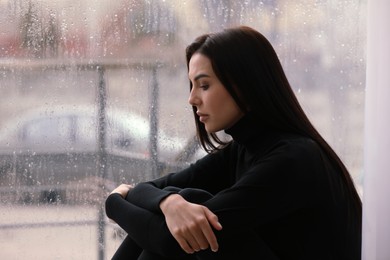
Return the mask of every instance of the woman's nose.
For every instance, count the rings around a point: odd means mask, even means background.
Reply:
[[[199,104],[199,98],[197,98],[196,94],[194,90],[195,89],[192,89],[189,96],[188,101],[189,104],[193,106],[197,106],[195,105]]]

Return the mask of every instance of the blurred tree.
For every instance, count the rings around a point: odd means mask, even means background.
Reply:
[[[42,51],[43,41],[41,28],[36,8],[34,4],[29,0],[27,10],[23,15],[21,24],[22,46],[24,48],[35,57],[39,57],[42,55]]]
[[[48,24],[45,28],[43,37],[44,43],[45,55],[51,57],[57,57],[58,55],[59,35],[58,25],[55,13],[50,13],[49,18]]]
[[[37,58],[56,57],[58,56],[59,34],[56,17],[54,12],[50,13],[47,20],[41,11],[39,14],[37,6],[30,0],[27,4],[27,7],[23,15],[22,11],[22,16],[20,28],[21,38],[21,46],[27,50],[27,55]]]
[[[154,40],[160,44],[164,45],[168,45],[173,43],[175,39],[177,24],[175,16],[172,10],[159,1],[153,0],[149,1],[143,1],[142,4],[138,5],[136,10],[128,13],[128,17],[129,25],[133,34],[132,35],[133,40],[136,42],[145,38],[154,38]]]
[[[103,56],[118,57],[136,57],[140,58],[151,57],[155,60],[162,56],[166,57],[168,56],[173,57],[175,56],[166,54],[177,50],[175,46],[177,38],[178,19],[173,9],[165,2],[153,0],[151,1],[140,1],[132,0],[122,4],[120,8],[116,8],[111,12],[107,12],[101,22],[101,37],[102,41],[101,50]]]
[[[274,18],[272,23],[273,27],[271,31],[271,40],[275,36],[277,32],[276,27],[277,11],[278,1],[274,0],[249,0],[245,1],[223,0],[201,0],[201,6],[202,10],[211,30],[214,31],[218,31],[227,27],[233,26],[245,23],[245,21],[249,13],[253,10],[260,10],[265,9],[268,11],[262,13],[263,20],[260,20],[260,24],[263,22],[267,21],[266,17],[270,12]]]

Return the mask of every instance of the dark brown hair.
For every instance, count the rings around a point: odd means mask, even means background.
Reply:
[[[275,51],[269,41],[259,32],[249,27],[242,26],[230,28],[217,33],[200,35],[186,49],[187,68],[194,53],[201,53],[210,59],[212,67],[216,75],[244,113],[250,110],[252,115],[266,130],[299,134],[310,138],[318,144],[335,167],[340,170],[347,192],[352,199],[354,209],[361,212],[361,201],[349,172],[338,156],[311,123],[301,107],[290,85]],[[207,133],[203,124],[199,121],[199,117],[196,113],[196,107],[193,108],[198,137],[203,148],[209,152],[216,150],[228,144],[221,140],[213,133]]]

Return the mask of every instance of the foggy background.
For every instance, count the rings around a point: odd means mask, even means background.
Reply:
[[[182,167],[194,160],[199,152],[192,141],[195,132],[191,109],[187,102],[189,89],[184,53],[185,47],[198,35],[236,25],[245,24],[258,30],[270,40],[279,56],[292,86],[306,113],[320,132],[340,156],[350,171],[361,193],[363,156],[363,143],[366,29],[366,1],[300,0],[248,0],[244,1],[222,0],[77,1],[69,0],[44,1],[24,0],[0,0],[0,231],[1,259],[109,259],[123,239],[123,233],[103,215],[103,201],[112,188],[122,182],[137,182],[153,178]],[[135,130],[134,134],[127,136],[128,132]],[[82,117],[91,114],[91,119]]]

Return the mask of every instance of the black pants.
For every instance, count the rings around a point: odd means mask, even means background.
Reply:
[[[219,248],[218,252],[213,252],[209,249],[198,252],[193,254],[189,254],[182,257],[174,258],[178,260],[194,260],[229,259],[236,259],[255,260],[259,259],[264,260],[277,260],[277,259],[268,247],[256,233],[252,231],[227,233],[218,237]],[[127,236],[113,256],[112,260],[172,260],[172,258],[167,258],[145,250],[138,246],[134,240],[128,236]],[[213,195],[203,190],[187,188],[185,189],[181,189],[174,187],[168,187],[164,189],[176,191],[186,200],[193,203],[201,203],[211,198]],[[165,221],[162,217],[160,221]],[[150,212],[150,214],[156,214],[154,213]]]

